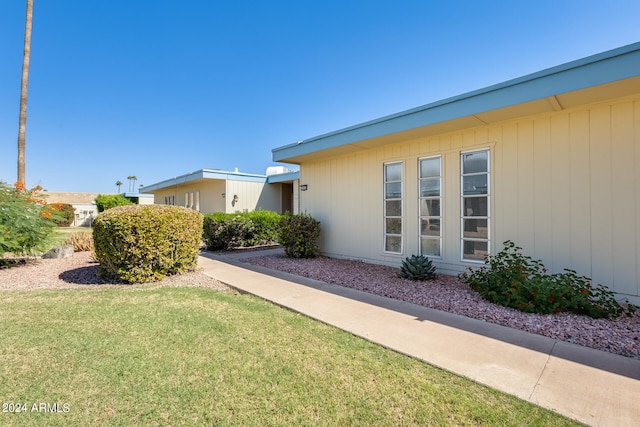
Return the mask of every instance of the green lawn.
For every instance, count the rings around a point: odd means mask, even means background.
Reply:
[[[0,426],[176,425],[296,426],[499,425],[577,425],[558,415],[378,346],[344,332],[250,296],[198,288],[161,288],[124,286],[120,288],[55,291],[0,292],[0,398],[4,410],[16,410],[15,403],[25,404],[26,412],[0,412]]]

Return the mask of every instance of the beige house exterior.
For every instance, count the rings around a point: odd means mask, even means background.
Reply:
[[[318,219],[322,224],[321,251],[326,255],[398,266],[405,257],[418,253],[431,257],[441,273],[456,274],[468,267],[481,266],[484,255],[498,253],[507,239],[524,248],[524,253],[542,261],[553,273],[572,268],[635,303],[640,303],[640,42],[465,94],[272,150],[274,161],[300,165],[300,208]]]
[[[214,169],[203,169],[141,188],[142,193],[153,194],[154,204],[163,204],[183,206],[205,213],[220,212],[230,213],[241,212],[250,212],[256,210],[267,210],[283,213],[287,211],[294,213],[298,213],[298,198],[297,194],[298,172],[291,172],[281,167],[275,169],[272,173],[263,175],[251,174],[235,171],[225,171]]]

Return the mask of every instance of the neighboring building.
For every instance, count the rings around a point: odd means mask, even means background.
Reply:
[[[84,226],[91,227],[93,220],[97,217],[98,212],[95,200],[100,194],[96,193],[62,192],[46,192],[47,197],[46,199],[47,203],[63,203],[70,204],[74,207],[75,213],[75,217],[72,226]],[[127,192],[122,195],[136,204],[153,204],[153,196],[147,194],[131,193]]]
[[[203,169],[141,188],[140,192],[153,194],[155,204],[179,205],[191,208],[204,213],[219,212],[231,213],[252,211],[260,209],[283,213],[287,211],[294,213],[298,213],[298,172],[293,172],[281,166],[268,168],[266,175],[249,174],[236,171],[232,172],[215,169]]]
[[[98,214],[98,212],[95,201],[96,197],[100,194],[96,193],[61,192],[46,192],[47,197],[46,200],[47,203],[63,203],[70,204],[74,207],[75,213],[75,217],[72,226],[91,226],[93,221]]]
[[[404,257],[420,253],[431,257],[441,272],[452,274],[481,265],[484,255],[500,252],[504,241],[511,240],[555,273],[569,267],[640,304],[640,42],[472,92],[274,149],[273,161],[300,165],[300,204],[300,208],[322,222],[321,251],[327,255],[398,266]]]

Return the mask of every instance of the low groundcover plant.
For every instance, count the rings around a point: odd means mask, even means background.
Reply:
[[[575,271],[567,269],[562,273],[549,274],[541,261],[522,254],[522,249],[510,241],[505,241],[503,250],[496,255],[487,257],[484,266],[474,270],[470,268],[460,276],[470,287],[488,301],[525,312],[545,314],[568,312],[589,316],[593,318],[612,318],[625,314],[631,317],[637,308],[630,303],[624,308],[614,299],[614,293],[600,285],[593,285],[590,278],[578,275]]]

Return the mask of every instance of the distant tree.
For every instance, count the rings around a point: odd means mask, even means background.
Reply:
[[[129,179],[129,190],[130,192],[134,192],[135,186],[135,182],[137,179],[138,178],[134,175],[132,175],[127,177],[128,181]]]
[[[120,192],[120,188],[122,184],[122,183],[119,179],[115,184],[117,187],[118,195]]]
[[[24,42],[24,48],[22,70],[19,120],[18,143],[17,177],[17,181],[23,185],[25,184],[25,156],[26,134],[26,119],[27,99],[28,77],[30,58],[30,52],[33,6],[33,0],[27,0],[26,5],[26,16]]]

